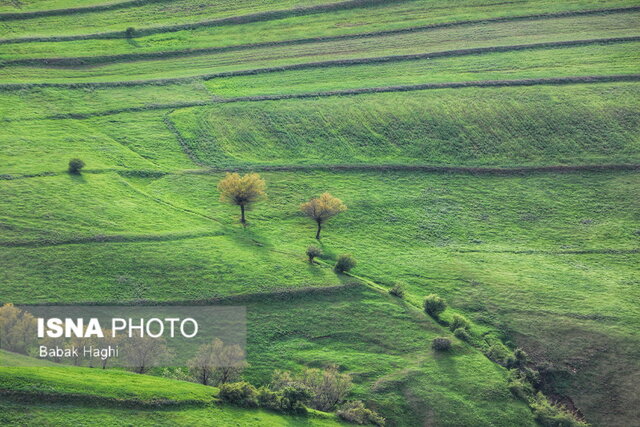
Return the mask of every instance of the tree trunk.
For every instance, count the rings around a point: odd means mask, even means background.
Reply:
[[[243,225],[246,224],[245,213],[245,205],[240,205],[241,209],[241,222]]]
[[[319,240],[320,240],[321,226],[321,221],[317,221],[317,228],[316,239]]]

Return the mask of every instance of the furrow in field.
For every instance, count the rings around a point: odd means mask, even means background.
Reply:
[[[629,74],[625,75],[601,75],[527,79],[470,81],[375,87],[289,94],[252,96],[227,98],[213,98],[208,101],[201,101],[164,104],[153,104],[144,106],[107,110],[88,113],[76,113],[60,114],[43,117],[38,119],[82,119],[92,117],[113,115],[128,112],[139,112],[153,110],[167,110],[209,105],[228,103],[273,101],[289,99],[297,99],[355,95],[373,93],[406,92],[450,88],[481,87],[502,87],[550,85],[587,84],[610,82],[633,82],[640,81],[640,74]],[[62,87],[109,87],[142,85],[140,81],[130,82],[88,83],[66,85]],[[5,84],[0,86],[0,90],[17,90],[35,87],[57,87],[61,84]],[[165,80],[154,80],[143,84],[170,84]],[[25,119],[15,119],[9,121],[22,121]]]
[[[203,169],[194,169],[177,172],[171,172],[153,171],[152,173],[163,176],[172,175],[204,175],[243,171],[276,172],[311,171],[376,171],[380,172],[409,171],[431,173],[452,173],[482,175],[514,175],[534,173],[561,173],[584,172],[631,171],[640,170],[640,164],[634,163],[627,164],[595,164],[573,165],[528,166],[514,167],[495,167],[451,166],[392,164],[333,164],[311,165],[253,165],[222,167],[214,167]],[[35,178],[50,176],[62,175],[67,173],[44,172],[39,174],[27,175],[6,175],[0,176],[0,180],[14,180]],[[124,176],[140,174],[149,174],[149,171],[139,170],[104,169],[106,170],[87,170],[86,173],[96,174],[116,172]],[[198,215],[214,221],[219,221],[218,219],[185,209],[176,207],[180,210]],[[479,250],[461,250],[461,252],[479,252]],[[569,250],[562,253],[575,253]]]
[[[404,55],[395,55],[310,62],[271,67],[232,71],[203,75],[198,77],[206,80],[217,78],[260,74],[284,71],[331,67],[406,61],[455,56],[478,55],[488,53],[581,46],[596,44],[600,45],[640,41],[640,36],[630,36],[626,37],[618,37],[560,41],[496,46],[439,51]],[[11,60],[0,63],[0,68],[11,66],[73,67],[120,62],[154,60],[172,57],[194,56],[214,53],[219,50],[232,50],[227,48],[213,48],[207,49],[161,52],[137,55],[133,54],[96,57],[54,58],[35,58]],[[191,77],[181,79],[190,79]]]
[[[197,29],[198,28],[240,24],[281,19],[288,17],[350,9],[385,4],[385,0],[351,0],[344,2],[284,10],[264,12],[253,14],[230,17],[179,25],[151,27],[136,30],[136,38],[155,34]],[[532,14],[446,22],[406,28],[363,33],[303,39],[288,42],[292,44],[309,43],[320,41],[338,40],[346,38],[371,37],[420,31],[458,26],[473,25],[484,23],[509,22],[565,17],[623,13],[640,11],[640,6],[629,6],[631,7],[609,8]],[[9,39],[0,39],[0,44],[7,44],[37,42],[58,42],[97,39],[118,39],[127,37],[125,30],[108,32],[63,36],[24,37]]]

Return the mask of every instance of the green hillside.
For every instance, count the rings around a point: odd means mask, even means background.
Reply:
[[[639,347],[640,177],[640,3],[632,1],[527,1],[433,0],[265,1],[139,0],[102,3],[98,0],[42,0],[0,3],[0,303],[212,304],[245,305],[248,313],[248,368],[242,377],[256,386],[269,384],[275,370],[293,371],[334,364],[354,378],[349,400],[362,400],[394,426],[550,426],[533,403],[517,396],[508,372],[491,351],[523,349],[530,355],[527,367],[540,372],[539,390],[594,426],[633,425],[640,419]],[[62,367],[26,368],[23,356],[2,352],[0,374],[0,425],[335,425],[337,415],[313,412],[305,418],[219,404],[216,388],[116,370]],[[220,202],[217,184],[227,171],[258,171],[266,181],[268,198],[249,209],[247,228],[238,222],[239,208]],[[300,212],[300,204],[326,191],[342,199],[349,209],[324,226],[320,263],[309,264],[304,250],[315,241],[315,223]],[[439,323],[423,313],[422,300],[434,292],[449,303]],[[455,338],[447,326],[457,313],[472,321],[470,343]],[[338,274],[330,267],[346,252],[359,261],[352,274]],[[439,335],[453,339],[449,353],[434,352],[430,342]],[[87,164],[81,175],[67,174],[68,160],[77,156]],[[404,300],[387,293],[399,281],[407,288]]]

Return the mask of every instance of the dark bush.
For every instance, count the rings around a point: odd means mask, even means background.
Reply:
[[[305,404],[312,396],[309,390],[305,387],[293,386],[287,386],[280,391],[281,395],[281,409],[283,412],[299,414],[305,414],[307,411]]]
[[[84,168],[85,164],[82,160],[77,158],[74,158],[69,161],[68,168],[68,172],[72,174],[80,174],[82,168]]]
[[[449,326],[451,331],[454,331],[459,328],[466,329],[469,327],[470,323],[465,317],[457,314],[455,314]]]
[[[424,311],[431,316],[437,319],[441,313],[446,309],[446,302],[442,298],[435,294],[430,294],[425,298],[424,303]]]
[[[357,263],[355,259],[352,255],[348,254],[343,254],[338,257],[335,267],[336,271],[341,273],[350,271],[351,269],[355,267]]]
[[[219,397],[225,402],[244,407],[258,407],[257,393],[258,395],[256,388],[252,385],[246,382],[237,382],[235,383],[225,383],[220,386]]]
[[[389,291],[390,294],[399,298],[404,298],[405,293],[405,289],[403,284],[399,283],[396,283]]]
[[[516,366],[521,367],[525,366],[528,361],[528,356],[526,352],[520,348],[516,348],[514,352],[514,354],[515,362]]]
[[[463,341],[469,342],[471,340],[471,336],[470,335],[465,328],[459,328],[454,330],[454,336],[459,339]]]
[[[322,256],[323,252],[322,249],[314,245],[312,245],[307,248],[306,253],[307,256],[310,263],[313,263],[314,259],[314,258]]]
[[[134,37],[135,35],[135,28],[131,27],[128,27],[125,31],[125,37],[128,39],[130,39]]]
[[[451,341],[449,338],[443,337],[438,337],[433,339],[432,344],[432,348],[437,351],[448,351],[451,347]]]
[[[371,424],[379,426],[385,426],[385,419],[372,410],[366,408],[363,402],[359,401],[352,401],[346,403],[342,408],[337,411],[337,415],[341,418],[349,422],[362,425],[367,424]]]

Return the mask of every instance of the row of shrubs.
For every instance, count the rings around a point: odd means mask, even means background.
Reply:
[[[585,427],[589,426],[574,413],[561,405],[550,402],[539,390],[541,386],[541,376],[539,372],[530,366],[527,353],[519,347],[512,352],[502,342],[497,341],[483,346],[483,352],[491,360],[509,369],[509,388],[513,395],[527,402],[539,423],[545,427]],[[466,342],[472,342],[472,337],[469,330],[471,325],[470,321],[462,315],[454,314],[448,326],[456,338]],[[431,294],[424,298],[423,308],[426,313],[441,323],[440,316],[446,309],[447,305],[444,299],[435,294]],[[432,348],[437,351],[448,351],[451,347],[451,340],[446,337],[435,337],[432,342]],[[397,282],[388,292],[399,298],[404,298],[405,294],[404,286]]]
[[[356,259],[350,254],[343,254],[338,256],[334,269],[338,272],[343,273],[347,272],[354,268],[357,264]],[[315,245],[311,245],[306,249],[306,254],[310,263],[315,262],[315,258],[321,257],[323,253],[322,249]]]

